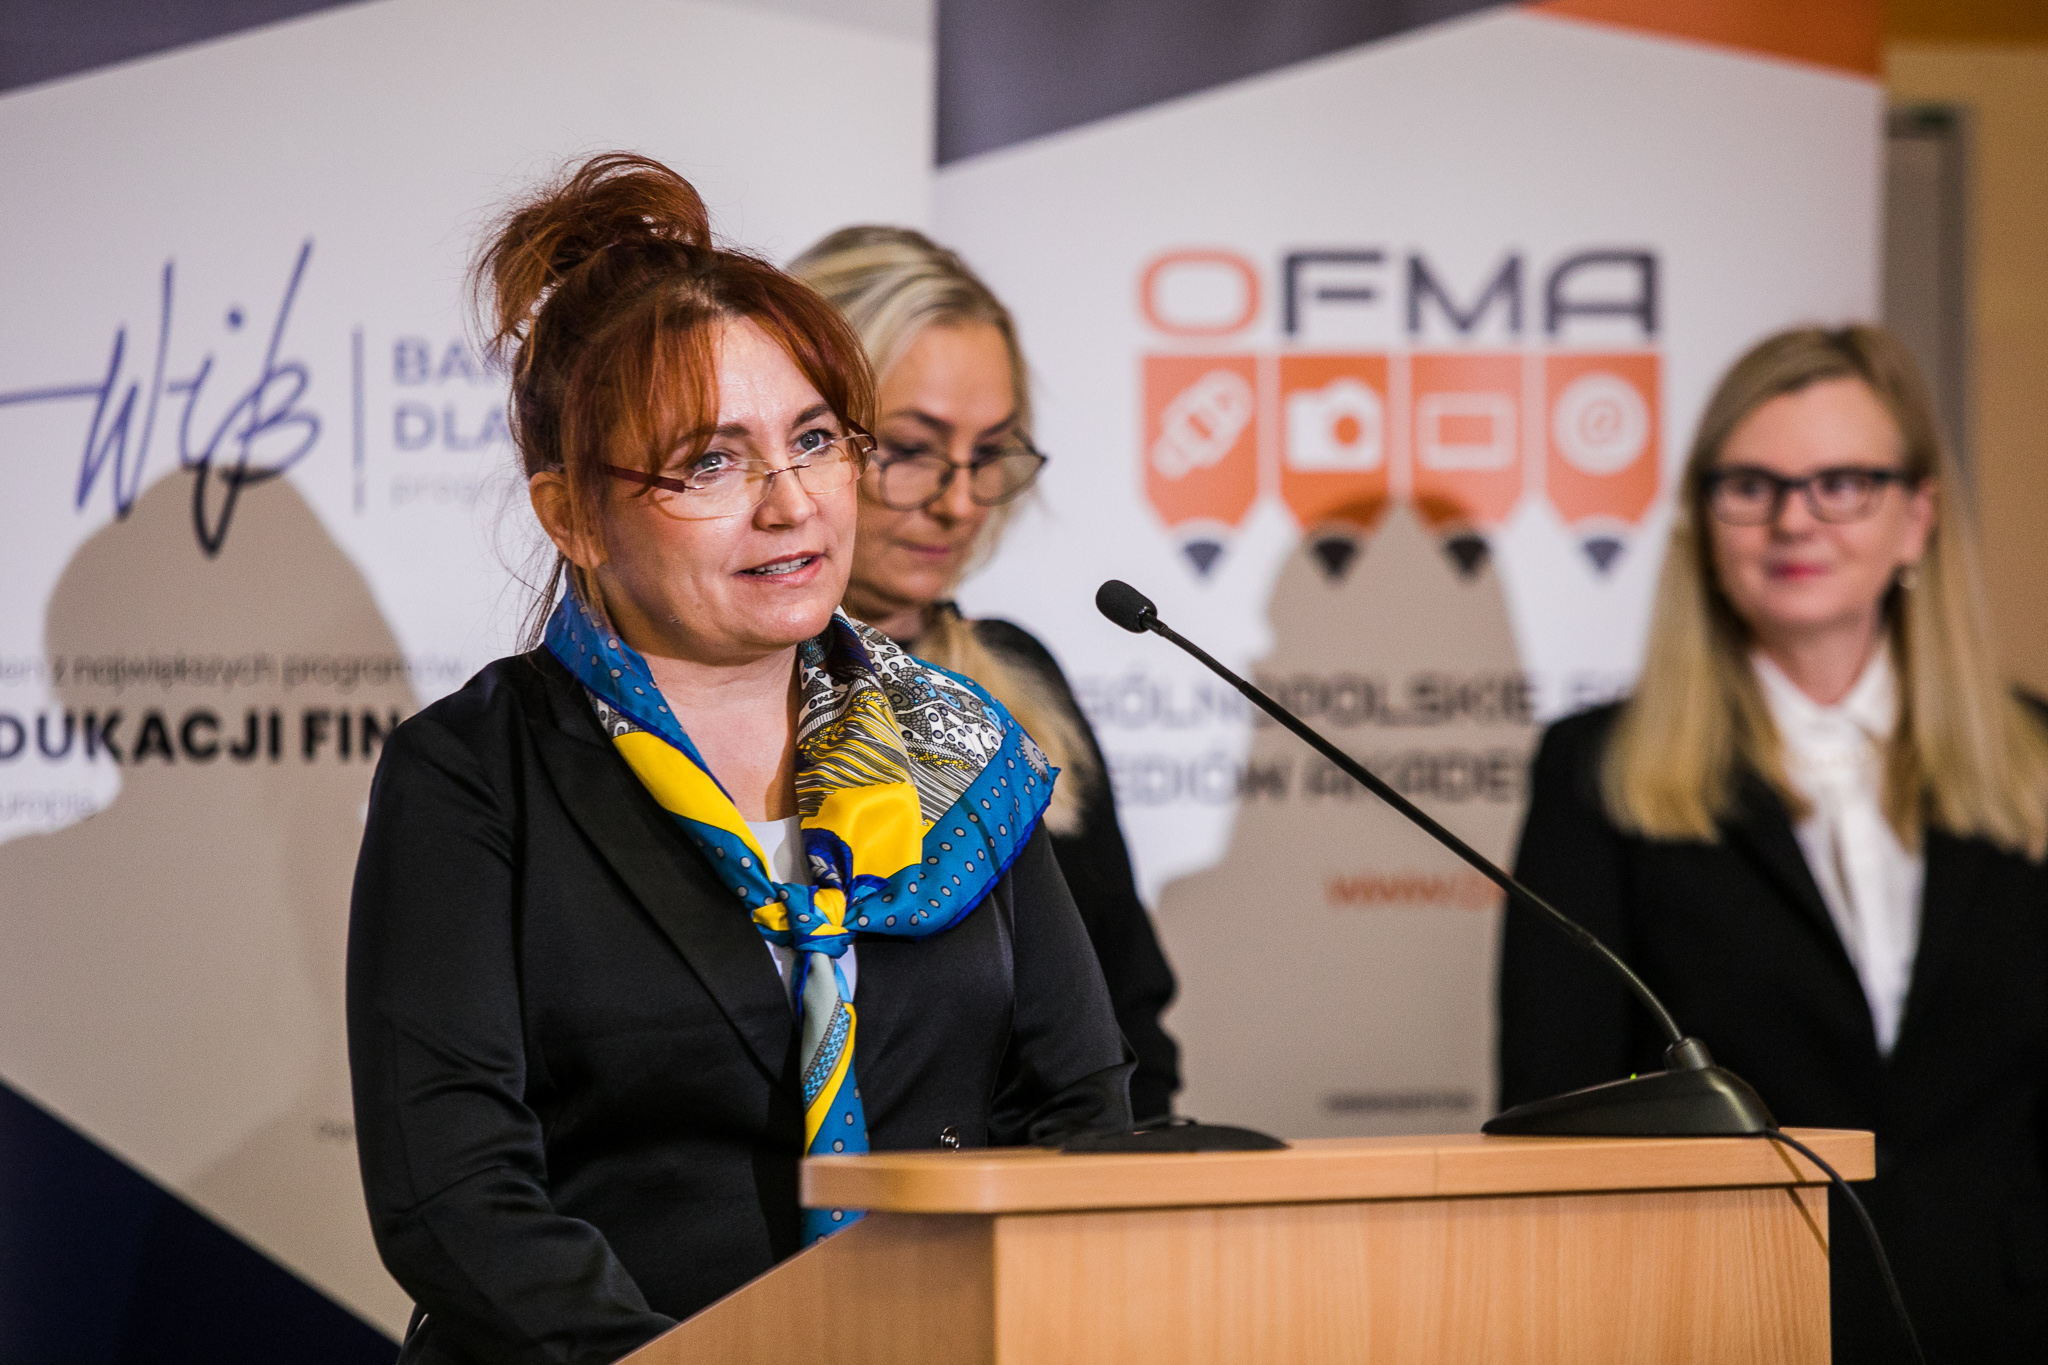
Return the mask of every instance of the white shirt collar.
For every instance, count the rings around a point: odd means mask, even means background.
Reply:
[[[1877,650],[1848,694],[1834,706],[1822,706],[1806,695],[1770,660],[1758,652],[1751,659],[1783,745],[1786,777],[1810,806],[1793,829],[1805,860],[1862,985],[1880,1052],[1888,1056],[1897,1038],[1917,950],[1925,861],[1918,851],[1904,847],[1883,813],[1883,750],[1896,725],[1898,710],[1895,674],[1888,645]]]
[[[1848,694],[1832,707],[1819,704],[1804,692],[1761,650],[1752,654],[1752,664],[1783,742],[1795,751],[1806,752],[1817,746],[1839,743],[1853,735],[1882,744],[1890,739],[1898,717],[1897,689],[1889,641],[1876,650]]]

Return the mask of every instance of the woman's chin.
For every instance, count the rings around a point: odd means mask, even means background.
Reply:
[[[944,596],[962,567],[963,556],[957,552],[939,555],[899,551],[888,583],[891,595],[906,600],[929,602]]]
[[[1806,602],[1774,602],[1750,621],[1753,630],[1763,641],[1785,643],[1836,635],[1868,623],[1877,613],[1878,603]]]
[[[778,616],[773,624],[773,633],[783,644],[792,645],[814,637],[826,629],[838,604],[836,597],[830,601],[804,604]]]
[[[729,613],[725,628],[717,632],[731,640],[749,642],[749,652],[759,649],[778,650],[794,646],[814,637],[826,629],[838,605],[838,593],[820,585],[817,590],[794,594],[783,601],[751,604],[752,609]]]

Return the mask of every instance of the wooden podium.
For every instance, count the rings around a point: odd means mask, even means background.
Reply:
[[[1825,1178],[1788,1148],[1765,1140],[1457,1137],[1301,1140],[1285,1152],[1069,1156],[1035,1149],[881,1154],[806,1160],[801,1179],[807,1205],[869,1209],[864,1221],[783,1263],[627,1358],[634,1365],[937,1365],[1116,1362],[1120,1365],[1442,1362],[1712,1362],[1827,1362],[1831,1350]],[[1873,1138],[1866,1132],[1793,1130],[1849,1180],[1873,1175]]]

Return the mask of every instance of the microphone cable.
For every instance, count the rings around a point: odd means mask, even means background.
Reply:
[[[1926,1358],[1873,1221],[1857,1193],[1831,1165],[1806,1145],[1777,1128],[1770,1128],[1751,1135],[1785,1144],[1798,1152],[1822,1171],[1847,1200],[1859,1223],[1864,1237],[1875,1258],[1890,1305],[1918,1365],[1926,1365]]]
[[[1151,600],[1125,582],[1109,579],[1098,588],[1095,601],[1099,611],[1113,623],[1132,633],[1154,632],[1180,648],[1232,686],[1272,718],[1505,891],[1511,902],[1518,900],[1546,914],[1576,942],[1615,971],[1656,1020],[1671,1042],[1666,1054],[1672,1066],[1696,1069],[1711,1065],[1703,1045],[1685,1035],[1662,1002],[1630,967],[1598,938],[1487,859],[1297,717],[1161,621]],[[1811,1161],[1846,1198],[1875,1257],[1890,1305],[1918,1365],[1926,1365],[1926,1359],[1876,1228],[1859,1196],[1833,1167],[1804,1144],[1773,1125],[1768,1113],[1761,1113],[1764,1126],[1733,1131],[1720,1129],[1714,1135],[1764,1138],[1785,1144]]]

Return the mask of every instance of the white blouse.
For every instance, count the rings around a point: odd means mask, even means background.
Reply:
[[[801,817],[790,817],[782,820],[748,821],[748,825],[766,857],[769,873],[779,883],[808,885],[812,883],[807,861],[803,856],[800,832]],[[797,1009],[793,971],[796,949],[764,940],[773,958],[790,1000],[792,1012]],[[850,946],[838,961],[846,981],[849,1002],[856,988],[858,972],[854,948]]]
[[[1881,1053],[1889,1057],[1898,1034],[1917,949],[1925,866],[1923,854],[1905,847],[1883,815],[1884,747],[1895,727],[1898,710],[1895,675],[1888,647],[1879,649],[1843,701],[1828,707],[1813,701],[1761,652],[1751,659],[1780,738],[1789,779],[1811,808],[1794,832],[1834,924],[1862,983]]]

